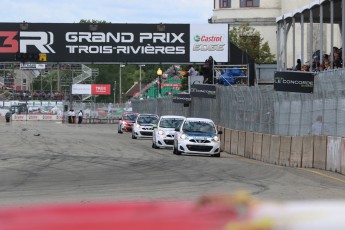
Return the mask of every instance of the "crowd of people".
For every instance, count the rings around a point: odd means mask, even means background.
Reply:
[[[323,55],[320,61],[320,55],[314,55],[312,65],[307,64],[303,64],[301,63],[301,59],[297,59],[297,61],[296,65],[293,70],[296,71],[316,72],[330,70],[340,68],[342,68],[343,63],[342,56],[342,50],[341,48],[333,47],[333,62],[332,64],[331,55],[329,54],[323,54]]]
[[[217,65],[217,63],[213,58],[211,55],[208,59],[206,59],[204,63],[201,67],[201,72],[199,72],[199,70],[192,65],[189,65],[188,75],[191,76],[195,76],[202,75],[204,76],[204,80],[203,83],[206,84],[213,84],[214,82],[213,75],[214,77],[214,65]]]

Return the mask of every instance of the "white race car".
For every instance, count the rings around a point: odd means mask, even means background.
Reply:
[[[132,139],[135,139],[145,137],[152,137],[154,128],[157,124],[159,119],[159,116],[155,114],[139,114],[135,122],[132,127]]]
[[[179,155],[183,153],[185,154],[198,155],[208,155],[216,157],[220,157],[220,140],[217,134],[222,134],[222,131],[217,131],[216,127],[213,121],[209,119],[201,118],[186,118],[178,129],[176,129],[174,140],[173,151],[174,154]]]
[[[173,147],[175,131],[176,127],[177,128],[181,125],[185,118],[184,116],[164,115],[166,116],[161,116],[157,126],[154,130],[153,134],[152,143],[152,148],[162,148]]]

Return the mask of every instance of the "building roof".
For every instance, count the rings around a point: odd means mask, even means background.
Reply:
[[[318,0],[310,3],[302,7],[297,9],[292,12],[287,13],[281,16],[276,18],[276,22],[278,22],[284,20],[291,21],[293,17],[295,18],[295,22],[300,22],[301,20],[300,14],[304,14],[304,23],[306,23],[310,22],[310,18],[309,14],[310,10],[312,11],[313,15],[313,22],[316,23],[320,21],[320,7],[322,4],[323,8],[323,22],[326,23],[330,23],[330,8],[331,8],[329,0]],[[342,19],[342,8],[341,6],[342,0],[334,0],[334,23],[341,23]]]

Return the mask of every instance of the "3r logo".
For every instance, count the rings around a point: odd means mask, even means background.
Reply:
[[[18,35],[18,31],[0,31],[0,37],[5,37],[4,41],[2,45],[0,43],[0,53],[17,53],[18,51],[21,53],[27,53],[28,47],[33,46],[41,53],[56,53],[51,47],[54,41],[54,36],[52,32],[34,31],[19,31],[19,41],[14,38]]]
[[[0,53],[17,53],[18,51],[18,41],[13,38],[19,33],[15,31],[0,31],[0,37],[5,37],[2,48],[1,46],[0,49]]]

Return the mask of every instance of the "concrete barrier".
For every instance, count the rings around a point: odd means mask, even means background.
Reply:
[[[239,131],[239,135],[238,148],[238,154],[239,156],[243,156],[244,158],[245,148],[246,134],[247,133],[243,131]]]
[[[326,168],[328,171],[339,172],[341,171],[340,167],[341,167],[340,161],[341,163],[341,157],[340,150],[342,138],[340,137],[336,137],[328,136],[327,139],[327,155]]]
[[[246,132],[245,143],[245,150],[244,155],[247,159],[248,158],[252,159],[253,157],[253,145],[254,133],[252,132]]]
[[[220,143],[221,141],[220,145],[221,143],[220,148],[222,153],[224,151],[225,139],[225,128],[220,126],[218,126],[218,131],[222,131],[222,134],[218,135],[220,136]]]
[[[271,137],[270,148],[270,152],[269,163],[274,164],[279,164],[280,146],[280,136],[276,135],[272,135]]]
[[[238,153],[238,148],[239,134],[238,136],[239,132],[238,130],[231,130],[231,152],[229,153],[237,155]]]
[[[279,161],[279,165],[285,166],[289,166],[290,165],[291,147],[291,136],[281,136],[280,141],[280,148]]]
[[[313,136],[307,136],[303,137],[302,157],[302,163],[301,167],[306,168],[312,168],[314,165],[314,140]]]
[[[345,174],[345,138],[342,138],[340,148],[340,156],[341,160],[340,165],[341,169],[340,172],[341,174]]]
[[[262,149],[263,135],[260,133],[254,133],[253,138],[253,159],[258,160],[262,161],[261,160],[262,154]]]
[[[314,136],[314,168],[326,170],[327,150],[327,137],[325,136]]]
[[[231,153],[231,129],[229,129],[225,128],[225,136],[224,151],[228,153]]]
[[[291,138],[291,147],[290,162],[289,166],[292,167],[301,167],[302,163],[302,159],[303,141],[303,137],[297,136],[295,136]]]
[[[271,135],[269,134],[263,134],[262,141],[262,156],[261,161],[266,162],[268,163],[270,159],[270,149],[271,139]]]

